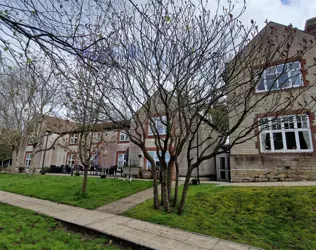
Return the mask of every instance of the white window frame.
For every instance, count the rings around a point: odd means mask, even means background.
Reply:
[[[126,153],[121,153],[117,154],[117,169],[122,169],[124,167],[125,163],[125,159]],[[122,159],[120,161],[120,157],[121,155]]]
[[[148,151],[148,152],[153,158],[155,162],[159,162],[159,157],[158,159],[157,151]],[[146,158],[146,168],[147,170],[151,169],[151,164]],[[169,157],[169,160],[167,160],[167,164],[170,160],[170,156],[169,152],[166,152],[166,156]],[[161,155],[161,152],[160,153]]]
[[[259,126],[260,132],[259,136],[260,144],[260,151],[263,153],[274,153],[281,152],[288,153],[293,153],[299,152],[297,153],[313,152],[313,144],[310,126],[309,115],[286,115],[288,116],[270,117],[266,117],[261,119],[267,119],[265,123]],[[299,132],[307,132],[309,141],[310,149],[301,149],[300,145]],[[286,132],[295,132],[295,139],[296,149],[288,149],[287,146],[286,136]],[[275,144],[273,138],[273,133],[282,133],[282,139],[283,149],[275,149]],[[269,134],[270,140],[270,149],[264,148],[266,143],[263,139],[265,134]],[[294,124],[294,128],[290,128],[290,124]],[[289,119],[293,119],[293,122],[288,122]],[[301,128],[298,128],[298,124],[301,124]],[[302,124],[305,124],[304,128]],[[285,127],[287,123],[287,128]]]
[[[74,154],[67,154],[66,166],[67,165],[70,167],[74,167],[74,166],[76,162],[76,155]],[[68,163],[71,161],[73,161],[73,165]]]
[[[24,163],[25,167],[30,167],[32,158],[32,153],[26,153],[25,156],[25,162]]]
[[[166,121],[166,116],[158,116],[156,117],[151,117],[152,121],[153,119],[154,124],[150,124],[152,123],[151,119],[150,122],[148,124],[148,135],[150,136],[154,135],[154,134],[151,128],[152,126],[156,128],[158,131],[158,135],[166,135],[167,133],[167,127],[162,123],[162,119],[165,123]],[[159,127],[160,125],[163,129],[163,131],[161,132],[159,132]]]
[[[28,135],[28,139],[27,143],[28,145],[32,145],[34,142],[34,137],[35,133],[31,132],[33,133],[30,133],[29,137]]]
[[[120,141],[124,142],[129,141],[129,136],[124,132],[120,131],[119,134],[119,141]]]
[[[93,143],[97,143],[101,142],[102,136],[102,132],[95,132],[93,133],[93,137],[92,141]]]
[[[286,64],[281,64],[269,67],[262,72],[261,78],[258,83],[256,87],[256,93],[259,93],[263,92],[280,90],[292,88],[295,88],[303,86],[303,79],[301,69],[301,65],[300,61],[293,61],[295,62],[284,63]],[[289,81],[287,85],[285,86],[279,86],[283,83],[281,83],[281,78],[280,76],[284,74],[287,74],[287,80]],[[270,78],[268,77],[274,78],[273,82],[274,88],[269,89],[268,86],[267,78]],[[299,77],[300,82],[299,85],[295,83],[297,77]],[[264,90],[257,89],[262,85],[260,84],[263,83],[264,85]],[[298,69],[292,68],[292,66],[298,64]],[[291,75],[293,72],[294,76]]]
[[[71,134],[70,137],[69,143],[70,145],[74,145],[78,144],[78,134]]]

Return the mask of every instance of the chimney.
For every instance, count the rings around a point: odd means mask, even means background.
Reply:
[[[306,32],[311,34],[316,35],[316,17],[306,20],[305,29]]]

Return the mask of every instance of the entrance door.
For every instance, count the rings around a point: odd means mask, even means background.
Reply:
[[[217,180],[226,181],[230,181],[230,170],[229,159],[229,155],[227,154],[220,154],[222,155],[218,155],[216,160],[217,174]]]

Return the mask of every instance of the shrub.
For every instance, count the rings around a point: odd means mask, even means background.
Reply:
[[[25,167],[19,167],[18,170],[19,173],[21,173],[25,172]]]

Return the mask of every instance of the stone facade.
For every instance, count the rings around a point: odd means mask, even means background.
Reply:
[[[231,177],[233,182],[250,182],[285,181],[300,181],[304,180],[311,181],[316,181],[316,154],[285,154],[281,155],[263,154],[255,155],[235,155],[231,156]]]
[[[242,130],[254,124],[260,117],[267,116],[277,116],[277,112],[273,113],[268,110],[274,110],[273,103],[276,98],[280,98],[280,103],[298,94],[297,101],[283,112],[281,115],[296,115],[301,114],[309,116],[309,124],[311,135],[312,152],[274,152],[263,152],[260,148],[260,142],[257,128],[246,136],[247,140],[231,149],[230,161],[231,175],[231,182],[248,182],[271,181],[287,181],[310,180],[316,180],[316,137],[315,100],[310,102],[316,95],[316,79],[315,75],[316,71],[315,65],[316,47],[313,47],[301,57],[294,56],[301,45],[302,40],[315,40],[315,35],[303,31],[297,30],[294,40],[289,52],[289,57],[286,62],[300,61],[303,82],[303,86],[291,89],[277,90],[272,92],[245,118],[241,125],[231,136],[231,141],[238,137]],[[273,23],[268,23],[267,27],[271,26],[281,32],[287,26]],[[252,101],[256,102],[264,93],[254,93]],[[230,119],[230,126],[234,125],[235,119]],[[300,104],[304,104],[309,103],[302,109]],[[238,94],[242,99],[242,91]]]

